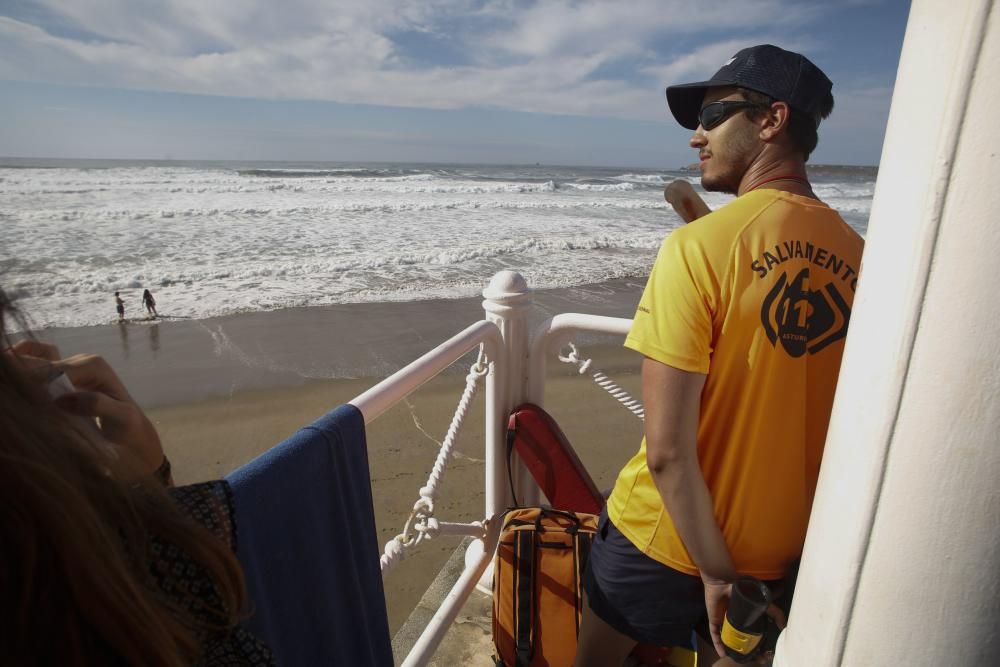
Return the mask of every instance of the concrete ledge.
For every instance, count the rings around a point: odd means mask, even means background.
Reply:
[[[492,620],[492,598],[474,589],[428,665],[444,667],[468,666],[473,667],[493,667]],[[395,665],[401,664],[445,598],[461,575],[465,567],[464,554],[472,538],[467,536],[450,557],[408,618],[393,638],[392,645]]]

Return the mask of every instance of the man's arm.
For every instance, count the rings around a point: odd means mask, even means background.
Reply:
[[[707,375],[680,370],[646,357],[642,367],[642,389],[645,411],[646,456],[648,466],[661,498],[685,546],[701,574],[705,587],[710,630],[716,650],[723,656],[720,633],[721,625],[730,590],[729,584],[738,576],[734,564],[714,515],[712,500],[698,461],[696,437],[699,421],[701,395]]]
[[[714,515],[712,500],[698,462],[696,442],[701,394],[707,375],[682,371],[646,357],[642,369],[647,464],[660,495],[689,553],[701,572],[705,575],[720,579],[734,579],[736,574],[731,557]]]

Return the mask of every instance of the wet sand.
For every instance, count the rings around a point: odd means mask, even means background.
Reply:
[[[380,380],[483,316],[479,299],[332,306],[247,314],[201,321],[180,320],[43,331],[41,337],[59,344],[63,353],[96,352],[108,358],[157,426],[179,484],[219,478],[338,405],[348,401]],[[379,549],[400,530],[427,477],[458,402],[473,356],[469,355],[368,426],[367,434]],[[549,360],[546,403],[601,488],[609,488],[622,464],[637,450],[642,424],[589,379],[553,358]],[[461,434],[456,456],[445,472],[437,515],[441,520],[466,521],[483,518],[483,399],[480,393]],[[641,290],[641,282],[620,281],[585,287],[536,293],[530,321],[535,324],[558,312],[580,312],[631,318]],[[385,580],[391,631],[401,625],[461,538],[436,538],[405,560]],[[640,359],[613,337],[585,336],[577,340],[583,355],[638,397]]]

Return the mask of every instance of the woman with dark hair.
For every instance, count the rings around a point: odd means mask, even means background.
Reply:
[[[61,359],[57,348],[28,338],[10,346],[3,317],[12,315],[12,306],[0,290],[0,328],[4,350],[0,355],[0,664],[23,665],[268,665],[273,663],[269,650],[237,624],[246,602],[242,572],[236,558],[231,494],[225,481],[173,488],[169,465],[155,429],[107,363],[98,356],[80,355]]]
[[[156,311],[156,307],[155,301],[149,289],[144,289],[142,296],[142,302],[146,309],[148,314],[151,314],[154,318],[158,316]]]

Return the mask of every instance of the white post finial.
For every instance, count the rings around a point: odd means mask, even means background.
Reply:
[[[530,306],[532,301],[531,292],[524,277],[515,271],[505,270],[495,274],[483,292],[484,301],[483,306],[488,313],[501,314],[515,312],[520,308]]]

